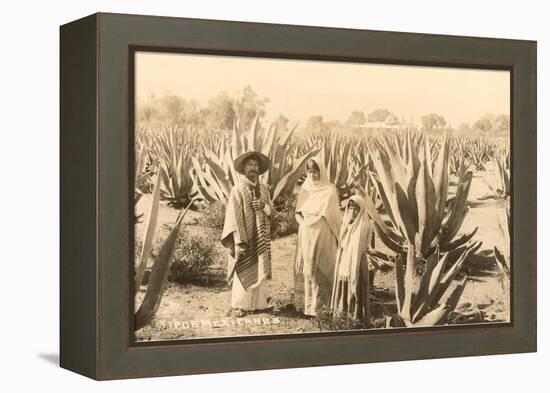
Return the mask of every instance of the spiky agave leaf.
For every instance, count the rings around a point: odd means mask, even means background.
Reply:
[[[293,160],[292,167],[288,169],[283,177],[276,183],[272,196],[272,200],[274,200],[281,195],[289,192],[291,187],[295,185],[300,175],[304,172],[304,168],[306,163],[308,159],[314,156],[318,153],[318,150],[313,150],[300,157]]]
[[[396,301],[398,313],[401,313],[404,304],[405,292],[405,279],[404,274],[405,276],[403,265],[402,255],[397,255],[395,259],[395,291]]]
[[[439,284],[439,291],[436,295],[436,298],[440,298],[449,286],[462,267],[464,263],[468,258],[471,255],[478,251],[482,244],[482,242],[478,241],[476,242],[472,242],[467,246],[466,246],[464,251],[459,258],[449,269],[445,274],[441,280]]]
[[[412,312],[411,308],[412,304],[413,291],[414,283],[414,268],[415,258],[416,252],[413,243],[408,243],[407,260],[404,277],[404,289],[405,293],[401,310],[399,314],[404,321],[409,322],[413,320],[411,318]]]
[[[511,267],[510,264],[511,257],[510,252],[510,212],[509,199],[507,199],[501,203],[504,205],[497,211],[497,219],[501,236],[499,237],[501,240],[499,245],[494,247],[495,253],[495,257],[497,261],[506,272],[509,272]]]
[[[174,225],[169,234],[162,244],[153,265],[150,276],[145,295],[139,308],[135,315],[135,329],[137,330],[149,323],[157,311],[163,295],[171,264],[175,250],[175,246],[183,220],[189,208],[195,202],[194,198],[189,204],[184,211],[180,213]]]
[[[505,199],[510,196],[511,192],[510,185],[510,175],[506,165],[505,157],[500,154],[496,154],[494,160],[489,163],[489,167],[487,171],[489,175],[487,179],[484,179],[492,194],[486,196],[481,199],[495,198],[496,199]]]
[[[452,291],[451,295],[447,296],[450,285],[462,267],[467,258],[478,250],[481,244],[479,241],[471,244],[464,250],[459,258],[450,268],[446,269],[449,252],[441,255],[438,250],[428,257],[424,274],[421,279],[417,291],[413,294],[414,281],[413,276],[414,245],[408,250],[407,261],[407,266],[404,270],[402,255],[398,255],[395,259],[395,278],[396,288],[395,292],[398,314],[399,318],[405,326],[421,326],[437,324],[444,320],[455,307],[462,292],[465,279],[458,290]]]
[[[255,151],[259,150],[260,144],[258,135],[260,131],[260,127],[259,120],[260,114],[258,110],[255,115],[251,124],[249,130],[247,137],[247,144],[248,150],[255,150]]]
[[[430,164],[426,156],[424,156],[420,165],[416,186],[416,190],[417,198],[416,197],[418,220],[418,231],[415,238],[416,247],[425,255],[424,251],[435,235],[434,231],[437,226],[435,225],[436,215],[434,208],[436,201],[435,187],[431,176],[430,175]]]
[[[429,312],[420,319],[414,323],[414,326],[420,327],[423,326],[433,326],[438,325],[442,323],[446,320],[448,316],[456,307],[460,298],[462,295],[467,282],[466,276],[453,290],[449,295],[446,300],[441,303],[437,308],[435,308]]]
[[[442,229],[439,236],[439,242],[442,246],[442,248],[447,249],[446,245],[456,236],[461,227],[468,210],[467,200],[472,179],[472,173],[468,171],[462,179],[459,179],[456,195],[452,203],[451,207],[442,224]]]
[[[449,186],[449,138],[447,132],[442,138],[439,152],[432,169],[432,159],[434,155],[430,150],[426,136],[414,139],[409,131],[404,138],[394,134],[393,142],[386,136],[382,137],[380,142],[374,142],[375,148],[368,147],[376,174],[370,177],[396,232],[408,242],[413,243],[418,257],[428,257],[438,245],[445,251],[460,247],[473,237],[474,232],[455,240],[468,210],[467,201],[472,175],[469,171],[459,179],[456,197],[451,205],[451,209],[447,209]],[[385,244],[394,249],[395,244],[387,237],[388,231],[380,223],[373,211],[369,214],[375,221],[375,226]],[[401,253],[405,254],[409,246],[401,241]]]
[[[423,275],[420,282],[413,304],[413,309],[417,311],[420,305],[426,301],[429,294],[435,283],[432,283],[432,276],[435,268],[440,266],[441,257],[438,249],[426,259],[426,267]],[[441,266],[445,263],[444,260],[441,262]],[[434,277],[438,275],[437,272]],[[444,255],[445,259],[447,254]]]
[[[192,157],[193,170],[195,174],[196,184],[201,195],[208,201],[221,201],[226,203],[228,199],[229,193],[224,186],[220,184],[219,180],[213,171],[211,171],[210,167],[206,167],[204,171],[196,158]]]
[[[206,147],[202,149],[203,159],[201,163],[194,157],[192,162],[195,185],[209,202],[217,200],[226,203],[230,188],[238,182],[238,176],[233,166],[234,160],[240,155],[252,149],[259,150],[261,145],[261,151],[270,158],[271,165],[268,171],[260,177],[260,181],[269,187],[272,200],[291,191],[301,173],[307,159],[318,153],[318,149],[310,149],[302,155],[298,156],[294,147],[289,147],[290,140],[297,127],[298,123],[283,135],[277,128],[275,124],[271,124],[267,130],[263,131],[257,115],[246,135],[240,130],[237,122],[234,126],[230,140],[223,140],[219,142],[220,146],[216,152]]]
[[[415,323],[426,315],[428,311],[438,304],[451,283],[462,267],[467,258],[478,250],[481,245],[481,242],[474,242],[469,245],[462,253],[457,261],[445,272],[444,268],[446,263],[448,253],[444,254],[433,270],[431,272],[430,281],[427,293],[422,293],[423,297],[417,301],[417,308],[414,312],[412,322]]]
[[[152,147],[160,175],[162,179],[161,188],[161,200],[168,200],[170,205],[186,204],[190,199],[190,193],[193,187],[193,180],[189,170],[191,166],[191,155],[195,152],[195,148],[192,144],[189,129],[173,126],[155,131],[152,138],[154,142]]]
[[[156,181],[146,222],[142,246],[137,268],[135,274],[135,284],[136,291],[140,288],[152,247],[155,233],[158,216],[160,193],[160,186],[161,180],[159,175]]]
[[[321,149],[320,154],[320,158],[326,169],[328,180],[339,189],[351,185],[352,175],[350,170],[352,165],[352,158],[350,154],[352,150],[352,142],[349,140],[331,131],[320,139],[320,143]]]
[[[378,212],[376,208],[370,199],[371,198],[364,198],[365,202],[365,208],[367,213],[369,217],[373,222],[376,232],[382,241],[388,248],[398,254],[401,254],[405,243],[405,238],[400,234],[395,231],[386,224]]]
[[[443,219],[448,195],[449,179],[448,161],[449,153],[448,133],[445,133],[443,142],[441,147],[442,151],[439,154],[434,168],[433,177],[433,181],[435,189],[435,195],[436,203],[434,223],[435,226],[439,227]]]
[[[397,188],[399,185],[398,177],[406,176],[404,174],[396,175],[395,170],[392,170],[392,164],[382,148],[377,149],[379,150],[370,151],[370,153],[373,158],[373,162],[378,178],[379,185],[382,190],[387,202],[385,206],[386,210],[391,218],[395,227],[400,233],[400,235],[410,241],[412,240],[409,238],[410,229],[407,224],[411,225],[400,213],[407,208],[404,206],[400,206],[399,204]],[[402,197],[400,202],[404,203],[405,202]],[[403,188],[400,187],[402,195],[403,193]],[[403,184],[405,182],[401,180]]]

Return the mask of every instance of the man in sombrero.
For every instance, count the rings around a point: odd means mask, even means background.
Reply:
[[[222,244],[228,250],[228,262],[227,281],[232,287],[231,306],[236,316],[242,316],[247,311],[265,309],[269,307],[267,303],[267,279],[271,279],[270,218],[272,206],[267,185],[261,184],[258,177],[269,169],[270,159],[258,151],[250,151],[239,156],[234,162],[235,170],[242,175],[231,191],[227,205],[224,226],[221,239]]]

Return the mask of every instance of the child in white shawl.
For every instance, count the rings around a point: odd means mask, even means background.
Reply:
[[[337,254],[334,283],[332,294],[331,307],[333,313],[347,313],[353,318],[368,321],[369,313],[369,277],[368,262],[366,253],[372,232],[369,225],[369,221],[364,208],[364,201],[362,197],[355,195],[347,199],[344,217],[339,237],[340,241]]]

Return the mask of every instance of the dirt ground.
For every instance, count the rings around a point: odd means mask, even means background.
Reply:
[[[240,318],[234,317],[230,309],[230,289],[225,282],[225,256],[223,248],[219,242],[215,242],[216,262],[209,275],[207,283],[188,284],[182,285],[169,283],[153,324],[136,332],[136,339],[140,341],[232,336],[287,334],[317,332],[321,330],[315,320],[296,313],[293,306],[292,264],[294,259],[296,234],[272,241],[272,257],[273,279],[267,284],[272,308],[267,312],[252,313]],[[475,171],[469,195],[470,210],[459,233],[471,232],[477,225],[478,229],[475,239],[483,242],[479,251],[465,263],[462,273],[468,275],[468,282],[456,311],[451,315],[453,323],[505,322],[509,320],[509,290],[503,290],[500,273],[494,262],[493,247],[501,241],[496,212],[501,208],[498,201],[482,198],[491,192],[485,180],[491,174]],[[395,312],[394,283],[394,272],[376,272],[371,295],[371,328],[383,328],[385,315]],[[201,213],[190,211],[186,217],[184,230],[211,239],[218,235],[214,229],[202,227],[197,223]],[[160,209],[158,226],[174,223],[178,211],[163,204]],[[151,200],[146,195],[138,204],[137,212],[144,212]],[[146,288],[142,287],[136,296],[136,309],[142,299]],[[136,226],[136,240],[142,237],[143,223]]]

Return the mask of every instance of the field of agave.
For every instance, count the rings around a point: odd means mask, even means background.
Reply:
[[[369,256],[375,266],[386,265],[395,270],[394,290],[397,313],[387,317],[387,327],[427,326],[447,323],[450,313],[454,311],[468,281],[468,276],[459,274],[464,263],[480,249],[481,243],[476,238],[477,227],[467,233],[459,232],[469,210],[469,195],[473,172],[487,171],[488,184],[491,194],[485,197],[501,201],[500,224],[502,242],[494,251],[494,257],[504,276],[508,276],[510,267],[509,221],[510,217],[510,154],[507,142],[480,137],[454,136],[452,132],[441,132],[437,135],[424,133],[413,129],[382,132],[360,138],[347,137],[338,131],[302,133],[297,126],[287,129],[279,129],[276,124],[265,125],[256,117],[249,129],[243,129],[236,123],[231,130],[197,130],[184,125],[157,128],[136,127],[135,203],[145,194],[152,194],[141,253],[137,259],[136,286],[140,286],[149,258],[159,204],[162,200],[175,209],[215,202],[226,203],[231,188],[238,180],[233,165],[234,158],[249,150],[259,150],[271,159],[271,169],[260,178],[270,189],[275,205],[292,194],[304,173],[305,162],[312,156],[319,155],[326,166],[329,179],[339,189],[341,200],[353,193],[359,193],[365,197],[368,215],[376,234]],[[144,326],[156,312],[162,296],[177,232],[183,219],[179,218],[154,261],[145,299],[137,313],[137,327]]]

